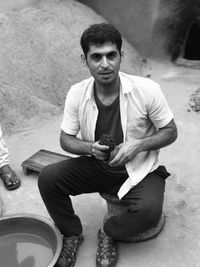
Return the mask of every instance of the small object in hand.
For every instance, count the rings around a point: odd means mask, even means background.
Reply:
[[[104,134],[100,137],[99,142],[100,145],[105,145],[109,146],[109,149],[107,150],[109,153],[113,151],[115,147],[115,142],[112,136],[107,134]]]
[[[108,159],[107,159],[108,161],[110,157],[110,153],[114,150],[116,145],[114,140],[112,136],[107,134],[103,134],[100,138],[99,140],[99,144],[101,145],[105,145],[109,146],[109,148],[106,152],[108,153]]]

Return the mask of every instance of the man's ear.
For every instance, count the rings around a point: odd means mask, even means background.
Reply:
[[[87,62],[86,58],[84,54],[81,54],[81,60],[83,65],[86,66],[87,66]]]

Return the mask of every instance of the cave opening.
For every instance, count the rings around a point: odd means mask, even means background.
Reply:
[[[200,28],[196,23],[192,23],[192,24],[190,27],[186,36],[185,43],[183,49],[183,58],[189,60],[200,60]]]

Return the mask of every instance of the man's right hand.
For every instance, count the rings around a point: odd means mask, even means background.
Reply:
[[[96,159],[104,161],[108,159],[108,154],[107,150],[109,149],[109,146],[105,145],[100,145],[98,140],[97,142],[95,142],[92,146],[91,152],[92,154]]]

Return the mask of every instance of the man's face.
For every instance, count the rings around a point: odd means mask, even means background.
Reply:
[[[109,84],[115,82],[118,77],[118,73],[120,68],[121,56],[118,49],[117,48],[116,44],[110,43],[112,42],[108,42],[106,43],[98,46],[94,45],[91,45],[89,51],[88,50],[86,61],[91,74],[95,79],[96,82],[102,84]]]

